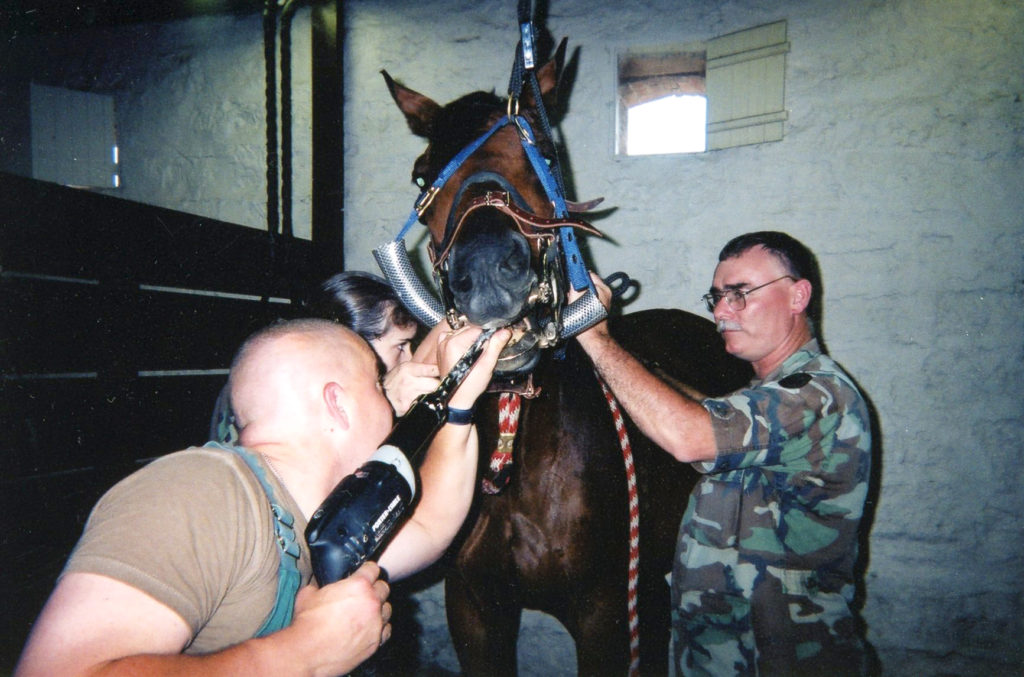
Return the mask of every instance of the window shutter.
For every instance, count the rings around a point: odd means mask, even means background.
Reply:
[[[708,150],[717,149],[779,140],[783,139],[783,123],[787,118],[784,102],[785,53],[790,49],[786,37],[786,21],[780,21],[716,38],[708,42],[706,83],[708,100]]]

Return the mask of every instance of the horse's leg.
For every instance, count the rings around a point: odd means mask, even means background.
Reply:
[[[516,677],[517,669],[517,643],[522,603],[516,592],[516,577],[503,524],[508,520],[503,510],[506,495],[486,498],[466,539],[459,549],[445,580],[445,603],[449,629],[463,673],[469,677],[480,676]],[[482,439],[490,439],[490,419],[497,420],[496,414],[481,422]]]
[[[627,675],[630,662],[630,639],[625,597],[613,592],[623,586],[609,585],[600,601],[595,601],[595,597],[588,597],[589,604],[573,611],[576,619],[566,624],[576,642],[578,672],[579,676],[604,675]],[[667,675],[670,640],[670,610],[668,586],[663,578],[639,589],[639,627],[640,675],[656,677]]]
[[[445,578],[445,604],[449,631],[463,673],[468,677],[493,675],[515,677],[517,668],[517,643],[522,603],[516,588],[517,575],[508,542],[508,495],[503,494],[494,496],[479,496],[473,512],[464,528],[465,539],[459,544]],[[481,449],[487,455],[498,445],[498,396],[483,396],[477,406],[477,425]],[[483,457],[480,464],[485,465],[489,459]]]
[[[645,584],[642,573],[639,595],[640,668],[641,675],[654,677],[668,674],[671,629],[670,624],[670,595],[669,586],[663,575]]]
[[[577,674],[582,677],[613,675],[617,677],[628,674],[629,658],[629,645],[628,628],[625,611],[625,596],[613,593],[614,588],[609,588],[609,593],[586,598],[589,603],[576,609],[575,614],[579,625],[574,634],[576,644]]]
[[[462,575],[462,571],[453,571],[445,578],[445,601],[449,630],[463,673],[469,677],[478,676],[515,677],[517,672],[517,643],[521,612],[521,608],[510,599],[498,600],[480,594]]]

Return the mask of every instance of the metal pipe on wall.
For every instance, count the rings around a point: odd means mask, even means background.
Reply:
[[[344,269],[344,196],[343,37],[341,4],[339,0],[328,0],[314,4],[312,11],[312,218],[311,230],[317,268],[316,275],[321,279]]]
[[[265,73],[266,146],[266,187],[267,209],[267,230],[273,242],[279,230],[280,217],[278,194],[279,178],[277,120],[277,89],[276,58],[277,6],[275,0],[266,0],[263,12],[263,26]]]

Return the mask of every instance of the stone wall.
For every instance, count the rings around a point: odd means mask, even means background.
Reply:
[[[1014,0],[851,0],[839,3],[804,0],[646,0],[549,0],[546,26],[556,38],[567,34],[578,69],[561,129],[576,198],[603,196],[616,212],[597,223],[611,238],[585,247],[596,271],[626,270],[644,287],[631,309],[672,306],[698,312],[720,246],[734,234],[756,229],[784,229],[805,242],[818,254],[825,282],[824,336],[833,355],[857,378],[878,412],[880,475],[863,616],[889,674],[1019,674],[1021,666],[1024,479],[1020,468],[1023,409],[1013,390],[1024,378],[1024,102],[1024,6]],[[12,37],[0,49],[4,79],[32,69],[42,83],[117,94],[126,197],[255,227],[266,225],[262,32],[259,16],[223,17],[93,32],[61,43]],[[516,36],[513,0],[350,0],[344,3],[346,44],[345,243],[348,267],[375,270],[371,249],[397,234],[417,194],[408,177],[423,143],[408,131],[379,74],[380,69],[442,103],[474,89],[506,90]],[[691,43],[780,19],[788,21],[785,140],[697,155],[623,158],[613,155],[615,60],[620,49]],[[293,31],[296,233],[309,233],[309,12],[300,9]],[[521,643],[523,674],[572,672],[572,653],[564,631],[541,613],[529,613],[523,632],[548,639]],[[441,590],[425,578],[415,596],[428,669],[457,670],[443,620]],[[0,166],[23,166],[24,139],[12,138],[0,108]],[[545,644],[555,653],[535,654]]]
[[[634,308],[673,306],[697,312],[721,245],[734,234],[757,229],[785,229],[816,251],[825,279],[824,335],[831,352],[858,380],[879,414],[881,481],[870,545],[865,615],[870,637],[892,674],[1015,674],[1021,664],[1024,479],[1020,470],[1022,407],[1012,389],[1024,378],[1024,182],[1024,7],[1015,2],[896,0],[843,2],[614,2],[597,10],[586,0],[551,0],[546,25],[556,39],[566,35],[578,53],[578,72],[561,129],[577,199],[603,196],[616,213],[597,223],[611,239],[586,243],[594,268],[604,274],[624,269],[644,285]],[[346,256],[352,268],[375,268],[369,251],[398,232],[416,195],[408,174],[424,144],[408,132],[379,75],[379,69],[442,103],[474,89],[506,90],[515,42],[515,2],[361,0],[347,3]],[[780,19],[788,21],[786,102],[789,115],[784,141],[695,155],[623,158],[613,155],[615,58],[626,47],[690,43]]]
[[[0,46],[0,170],[31,175],[31,144],[27,134],[18,134],[22,106],[27,116],[28,82],[114,96],[122,187],[104,191],[118,197],[257,228],[267,228],[267,182],[266,83],[262,21],[259,14],[237,16],[213,16],[165,23],[103,27],[55,37],[13,33]],[[291,28],[291,89],[293,192],[292,218],[295,235],[309,239],[311,215],[311,45],[309,9],[296,11]],[[283,104],[279,93],[274,102],[280,122]]]

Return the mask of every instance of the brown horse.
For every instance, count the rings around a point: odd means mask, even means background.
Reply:
[[[557,618],[575,640],[579,675],[627,674],[632,659],[627,597],[630,562],[630,513],[624,453],[609,404],[585,354],[561,329],[573,312],[565,309],[564,277],[551,251],[560,252],[552,227],[590,230],[572,215],[557,218],[536,169],[522,148],[523,123],[493,127],[512,114],[517,104],[484,92],[474,92],[443,106],[383,75],[412,132],[427,139],[427,150],[414,162],[413,179],[421,188],[432,184],[461,150],[490,133],[458,166],[436,194],[420,199],[420,220],[429,227],[431,254],[444,305],[443,312],[454,323],[464,316],[480,325],[513,325],[515,338],[495,389],[521,393],[518,433],[512,442],[500,442],[498,394],[483,397],[477,410],[484,470],[498,444],[513,448],[512,460],[499,478],[508,484],[496,494],[479,494],[446,576],[446,605],[450,631],[463,671],[469,675],[516,675],[516,643],[522,609],[538,609]],[[697,473],[653,445],[625,418],[640,502],[638,607],[641,668],[645,674],[665,674],[669,639],[669,594],[665,576],[670,570],[678,526]],[[711,322],[681,311],[651,310],[613,318],[610,325],[618,340],[653,370],[706,394],[722,394],[748,381],[750,368],[726,354]],[[536,72],[546,110],[554,110],[556,86],[565,47],[564,39],[554,58]],[[527,94],[518,103],[518,114],[536,130],[536,102]],[[554,146],[545,135],[533,139],[542,154],[554,162]]]

